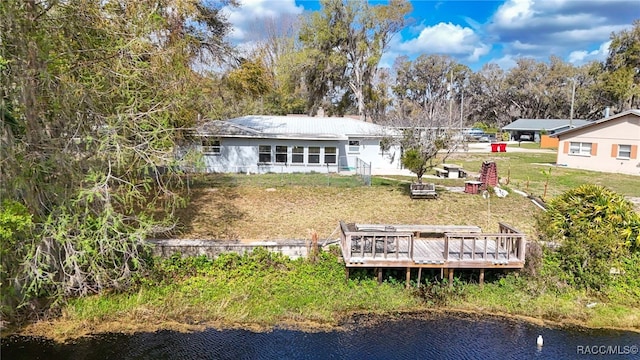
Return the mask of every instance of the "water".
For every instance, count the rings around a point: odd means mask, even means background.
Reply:
[[[166,331],[129,335],[115,334],[103,335],[63,345],[40,339],[20,337],[11,337],[2,341],[1,359],[221,359],[579,359],[584,358],[639,359],[640,334],[630,332],[595,330],[553,329],[499,318],[477,318],[446,316],[442,315],[426,319],[417,318],[385,319],[372,323],[368,321],[357,320],[348,326],[350,330],[315,333],[278,329],[270,332],[260,333],[243,330],[209,330],[197,333],[181,333]],[[539,334],[544,337],[544,346],[537,348],[536,341]]]

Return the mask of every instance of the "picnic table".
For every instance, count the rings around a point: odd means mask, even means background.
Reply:
[[[442,164],[442,168],[432,168],[436,172],[436,176],[440,177],[449,178],[465,178],[467,175],[466,171],[460,165],[454,164]]]
[[[434,167],[433,169],[438,177],[448,177],[448,171],[444,169],[440,168],[436,168]]]

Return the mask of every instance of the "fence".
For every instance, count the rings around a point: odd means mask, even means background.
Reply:
[[[367,163],[362,160],[361,159],[356,157],[356,174],[360,176],[365,184],[365,185],[370,186],[371,184],[371,163]]]
[[[362,180],[365,185],[370,186],[371,184],[371,163],[368,163],[357,157],[353,156],[340,156],[338,162],[338,169],[343,172],[348,171],[355,171],[355,174],[359,176]]]

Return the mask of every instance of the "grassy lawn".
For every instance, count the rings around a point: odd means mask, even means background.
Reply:
[[[316,264],[300,259],[294,261],[272,254],[258,252],[241,258],[230,254],[212,260],[203,258],[171,259],[153,269],[169,278],[143,275],[143,284],[134,292],[112,293],[74,299],[60,309],[62,316],[54,321],[38,322],[22,331],[26,334],[66,339],[93,333],[152,331],[160,329],[185,330],[201,330],[207,327],[257,327],[292,324],[297,328],[333,327],[352,313],[393,314],[405,311],[458,310],[519,316],[544,322],[633,329],[640,329],[639,301],[634,291],[608,291],[609,298],[566,287],[556,287],[546,281],[490,272],[484,287],[477,286],[473,272],[456,272],[465,280],[455,281],[453,287],[436,288],[430,297],[425,297],[422,288],[405,288],[402,278],[387,274],[383,285],[378,285],[372,273],[353,272],[350,281],[344,281],[344,266],[335,256],[325,252]],[[464,179],[424,179],[438,184],[439,199],[435,200],[410,200],[408,188],[411,177],[373,177],[372,186],[363,186],[359,177],[319,174],[221,175],[196,176],[191,183],[189,205],[178,213],[181,224],[179,238],[256,240],[309,239],[312,231],[317,231],[321,239],[335,239],[339,221],[388,224],[441,224],[478,225],[485,231],[497,231],[499,221],[508,223],[535,239],[534,215],[542,211],[528,199],[513,192],[505,198],[491,197],[489,203],[479,195],[472,195],[453,190],[464,185]],[[503,153],[455,155],[449,162],[460,163],[471,173],[487,160],[496,162],[503,186],[541,196],[548,179],[548,198],[585,183],[602,184],[623,195],[640,197],[638,177],[557,168],[553,165],[555,153]],[[599,303],[595,308],[586,307],[591,302]]]
[[[408,183],[414,178],[398,176],[373,177],[372,186],[364,186],[358,177],[333,174],[271,174],[261,175],[221,174],[196,176],[191,187],[191,201],[186,208],[179,210],[180,228],[176,236],[182,238],[260,240],[295,239],[309,238],[312,231],[317,231],[321,239],[331,237],[340,220],[359,223],[476,225],[489,232],[498,230],[498,222],[505,222],[533,236],[534,214],[540,210],[528,199],[514,193],[505,198],[491,197],[489,205],[482,197],[444,189],[464,186],[464,179],[424,179],[438,184],[439,200],[412,200],[409,196]],[[604,185],[623,195],[640,197],[640,178],[628,175],[610,174],[556,167],[554,153],[538,153],[508,152],[504,153],[474,153],[456,154],[447,161],[461,164],[473,175],[479,171],[483,161],[495,161],[502,186],[508,189],[517,189],[541,198],[548,179],[547,199],[579,185],[589,183]]]
[[[498,231],[498,221],[506,222],[525,232],[531,232],[532,218],[538,208],[528,200],[520,196],[510,196],[501,199],[496,197],[491,198],[489,215],[487,201],[480,196],[440,190],[438,200],[412,200],[409,196],[407,183],[385,179],[375,179],[372,186],[329,186],[287,185],[272,187],[257,184],[212,188],[201,188],[195,189],[189,206],[178,213],[184,225],[181,237],[192,238],[257,240],[298,239],[309,238],[312,231],[317,231],[321,239],[330,237],[341,220],[348,222],[392,224],[443,224],[476,225],[488,231]],[[321,175],[307,175],[311,178]],[[349,178],[355,182],[358,178]]]

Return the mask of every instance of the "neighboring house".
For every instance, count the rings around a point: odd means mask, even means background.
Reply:
[[[595,121],[581,127],[555,134],[559,141],[557,164],[573,168],[636,175],[640,175],[640,160],[638,156],[638,147],[640,143],[640,110],[634,109]]]
[[[575,119],[571,120],[567,119],[518,119],[502,128],[502,131],[509,133],[510,140],[517,141],[521,140],[526,141],[534,141],[539,142],[542,134],[552,135],[569,129],[582,126],[590,122],[588,121]]]
[[[291,173],[314,172],[325,173],[354,170],[358,167],[369,166],[375,170],[381,171],[400,168],[400,149],[397,145],[385,148],[383,139],[388,136],[397,136],[398,133],[382,126],[346,117],[269,116],[245,116],[224,121],[220,120],[210,121],[196,128],[193,135],[197,142],[188,148],[202,152],[205,172],[236,173]]]

